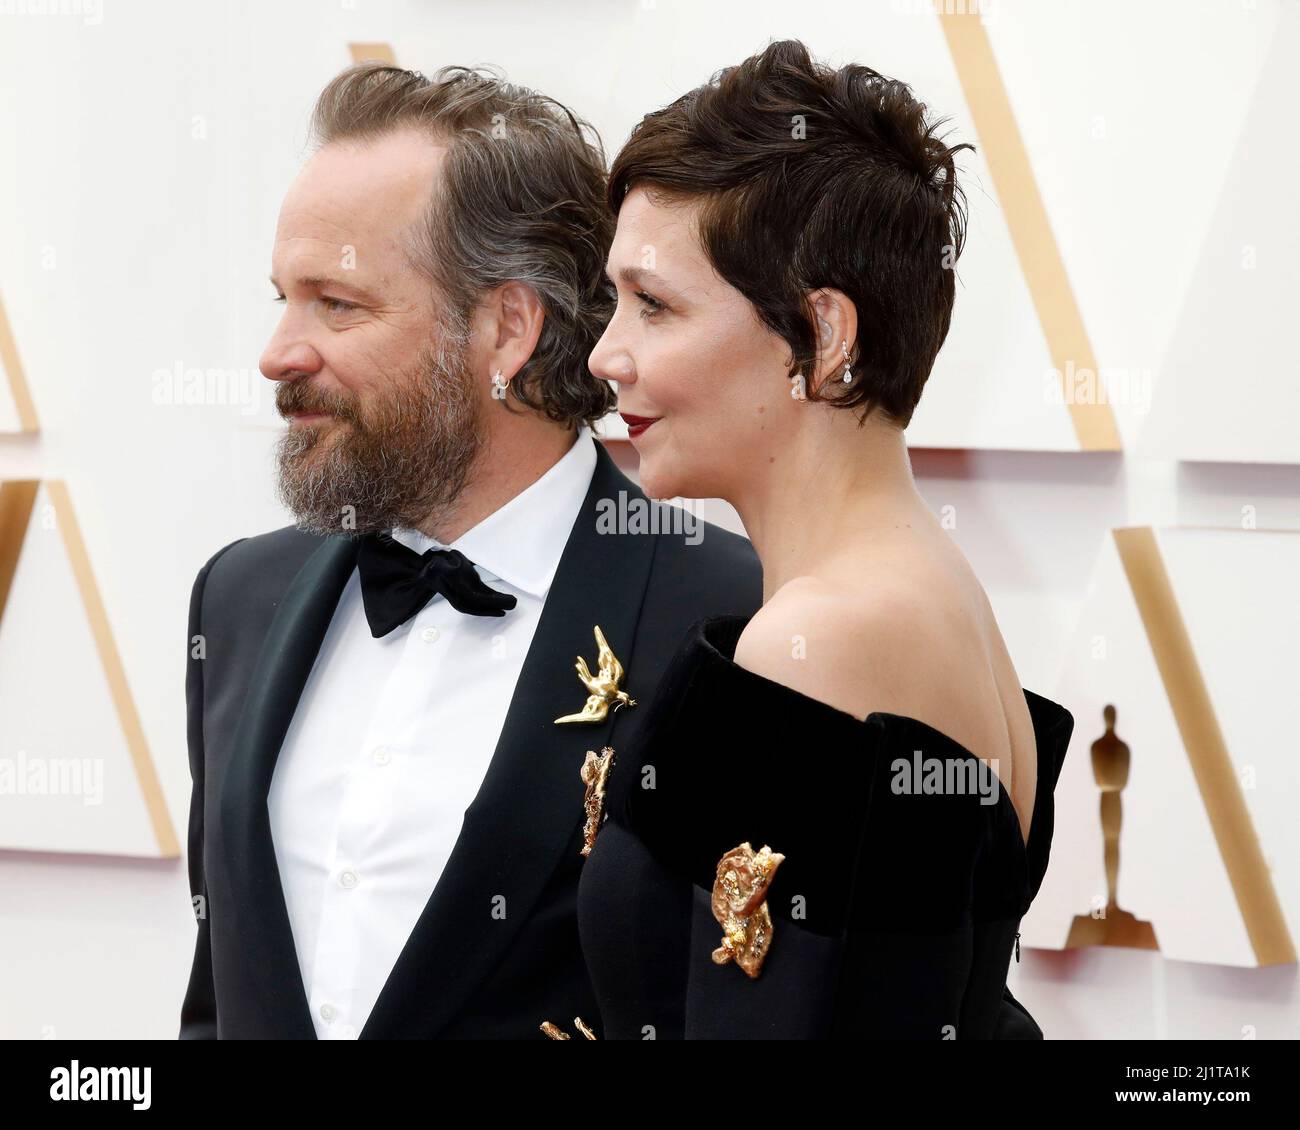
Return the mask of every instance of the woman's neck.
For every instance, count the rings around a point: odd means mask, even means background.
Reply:
[[[936,521],[916,487],[902,429],[871,416],[861,428],[852,410],[834,409],[814,403],[805,406],[811,416],[781,452],[765,456],[769,461],[751,469],[730,502],[736,507],[763,566],[765,604],[788,580],[815,574],[842,553],[871,538],[871,530],[913,521]]]

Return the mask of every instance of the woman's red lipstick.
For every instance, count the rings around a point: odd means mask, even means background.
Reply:
[[[620,415],[627,425],[629,438],[635,438],[641,435],[654,423],[660,418],[643,417],[621,412]]]

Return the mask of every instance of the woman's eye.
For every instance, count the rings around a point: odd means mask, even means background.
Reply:
[[[641,317],[650,317],[666,308],[663,303],[660,302],[652,296],[644,292],[639,291],[634,294],[643,304],[643,309],[639,312]]]
[[[279,294],[271,300],[277,303],[282,303],[286,302],[286,298],[284,294]]]

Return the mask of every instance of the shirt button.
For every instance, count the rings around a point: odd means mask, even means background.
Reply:
[[[380,745],[375,747],[372,751],[372,758],[375,764],[381,766],[389,764],[391,760],[391,751],[388,747]]]
[[[336,1017],[336,1007],[329,1003],[325,1003],[320,1006],[319,1012],[323,1020],[330,1022]]]
[[[435,642],[440,636],[440,630],[434,626],[425,627],[421,632],[421,637],[424,642],[429,643]]]
[[[349,867],[340,873],[340,884],[345,888],[353,888],[357,886],[360,880],[358,873]]]

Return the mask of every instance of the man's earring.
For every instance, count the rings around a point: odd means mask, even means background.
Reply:
[[[492,387],[492,396],[499,400],[504,400],[506,396],[508,387],[508,379],[504,378],[500,369],[498,369],[491,379]]]
[[[850,383],[853,376],[850,366],[850,360],[846,342],[842,341],[842,349],[845,365],[842,377],[843,383]]]
[[[797,401],[807,401],[805,379],[801,371],[794,374],[791,378],[791,389],[790,393],[792,398]]]

